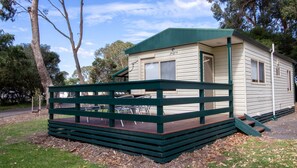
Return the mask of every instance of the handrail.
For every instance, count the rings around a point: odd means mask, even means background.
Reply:
[[[145,81],[137,81],[113,83],[94,84],[86,85],[56,86],[49,87],[50,97],[50,110],[49,108],[50,119],[54,119],[54,114],[58,114],[71,115],[75,116],[75,122],[80,122],[80,117],[83,116],[88,117],[105,118],[109,119],[109,126],[114,128],[116,119],[121,120],[125,120],[147,122],[157,123],[157,133],[164,133],[164,123],[198,117],[203,118],[199,123],[204,124],[204,117],[207,116],[227,112],[231,113],[233,109],[229,107],[217,109],[205,110],[204,105],[205,103],[210,102],[233,101],[233,96],[204,97],[204,90],[232,90],[232,85],[228,84],[210,83],[185,81],[167,80],[147,80]],[[115,105],[140,105],[157,106],[157,115],[124,114],[115,113]],[[131,98],[123,98],[119,99],[115,98],[115,92],[120,91],[130,91],[135,89],[145,89],[154,90],[156,93],[156,98],[145,98],[141,99]],[[163,106],[185,104],[190,104],[192,103],[198,103],[203,107],[199,110],[185,113],[177,114],[164,115]],[[163,92],[169,89],[195,89],[199,90],[200,96],[192,97],[164,98]],[[89,112],[81,110],[80,107],[82,103],[89,104],[105,104],[109,105],[108,112]],[[54,98],[54,92],[75,92],[75,98]],[[75,108],[64,108],[54,109],[54,103],[70,103],[75,104]],[[94,96],[85,96],[80,94],[80,92],[94,92]],[[97,92],[107,92],[109,95],[98,95]]]

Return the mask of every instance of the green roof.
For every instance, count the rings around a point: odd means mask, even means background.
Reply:
[[[127,74],[128,74],[128,66],[124,68],[116,72],[117,73],[112,74],[112,78],[119,77],[121,77]]]
[[[215,39],[235,36],[243,40],[247,41],[260,48],[270,53],[270,48],[251,38],[233,29],[221,29],[199,28],[169,28],[145,40],[126,50],[125,51],[126,54],[132,54],[149,51],[166,48],[183,45],[196,43],[202,41]],[[275,52],[275,56],[276,55],[290,62],[297,63],[297,62],[290,58],[279,53]]]
[[[141,52],[148,51],[176,46],[194,43],[201,41],[214,39],[226,37],[230,37],[233,35],[234,29],[216,29],[184,28],[169,28],[165,30],[141,42],[130,48],[125,51],[126,54],[132,54]]]

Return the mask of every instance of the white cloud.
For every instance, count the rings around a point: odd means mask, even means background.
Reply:
[[[139,42],[155,34],[168,28],[216,28],[218,27],[218,23],[214,22],[203,22],[197,23],[188,21],[182,22],[166,21],[154,21],[152,22],[144,20],[134,20],[136,21],[127,22],[126,24],[126,28],[127,28],[125,36],[124,36],[126,41],[134,42]]]
[[[92,26],[98,24],[108,22],[116,17],[123,16],[148,16],[154,18],[160,18],[164,19],[168,18],[175,19],[193,19],[213,15],[210,9],[211,5],[205,0],[193,0],[189,1],[181,0],[167,0],[163,1],[152,1],[152,3],[142,3],[116,2],[108,3],[97,5],[84,5],[84,13],[85,21],[87,24]],[[71,19],[78,18],[79,16],[79,7],[71,7],[67,9]],[[49,12],[49,16],[57,17],[61,17],[58,11],[53,9]]]
[[[141,41],[153,35],[154,35],[154,33],[146,31],[137,31],[139,32],[132,30],[129,31],[128,29],[128,33],[124,36],[124,41],[128,41],[133,43]]]
[[[87,41],[83,43],[86,45],[91,46],[95,45],[93,42]]]
[[[83,48],[80,48],[78,52],[79,59],[80,58],[85,58],[94,57],[94,53],[95,51],[93,49],[87,50]]]
[[[64,52],[68,53],[71,53],[72,51],[70,47],[69,48],[63,47],[53,47],[53,50],[57,52],[66,53]]]
[[[189,8],[193,8],[199,6],[209,7],[210,6],[210,2],[209,4],[206,0],[174,0],[174,2],[178,7],[187,9]]]

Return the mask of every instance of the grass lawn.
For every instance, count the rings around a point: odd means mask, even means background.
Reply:
[[[22,108],[26,108],[31,107],[31,103],[22,103],[24,104],[20,104],[10,105],[0,106],[0,112],[4,111],[5,110],[13,109]]]
[[[243,144],[244,145],[239,146],[235,149],[228,152],[225,152],[224,156],[226,157],[226,161],[220,164],[210,163],[209,166],[212,167],[248,167],[252,168],[257,167],[292,167],[290,168],[296,167],[297,163],[297,140],[266,140],[255,138],[253,137]]]
[[[43,132],[47,130],[47,120],[43,119],[42,120],[38,120],[8,125],[0,127],[0,168],[17,167],[29,168],[40,167],[46,168],[47,167],[53,168],[76,167],[105,167],[98,165],[92,164],[75,155],[68,152],[61,151],[57,149],[38,147],[37,145],[31,144],[26,140],[28,136],[38,132]]]

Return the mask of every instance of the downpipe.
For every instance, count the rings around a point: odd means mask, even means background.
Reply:
[[[272,92],[272,102],[273,112],[273,116],[272,120],[277,120],[276,114],[275,113],[275,92],[274,85],[275,87],[274,78],[274,51],[275,53],[274,43],[272,43],[271,56],[271,76]]]

